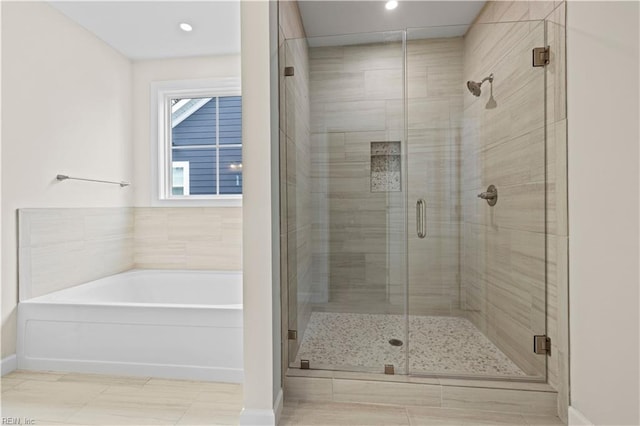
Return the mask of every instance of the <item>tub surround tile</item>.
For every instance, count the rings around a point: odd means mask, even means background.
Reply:
[[[127,270],[133,268],[133,208],[127,208],[57,208],[55,209],[20,209],[18,214],[19,254],[19,283],[21,300],[46,294]]]
[[[241,260],[241,208],[236,207],[214,208],[135,208],[134,262],[135,268],[160,269],[187,269],[238,270],[242,269]]]

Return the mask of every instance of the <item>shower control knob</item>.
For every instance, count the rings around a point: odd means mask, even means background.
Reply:
[[[490,206],[494,206],[497,202],[498,196],[497,188],[493,185],[490,185],[487,189],[487,191],[482,193],[478,194],[478,198],[479,198],[483,199],[488,201],[487,202]]]

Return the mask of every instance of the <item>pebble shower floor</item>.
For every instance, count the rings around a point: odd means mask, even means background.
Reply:
[[[296,366],[302,359],[309,360],[312,369],[334,369],[360,371],[383,371],[385,364],[394,364],[396,374],[405,370],[406,341],[402,346],[392,346],[388,340],[395,339],[405,340],[404,328],[405,319],[404,315],[337,313],[313,312],[296,358]],[[433,373],[459,375],[524,376],[524,372],[470,322],[466,318],[438,316],[409,316],[409,365],[411,373]]]

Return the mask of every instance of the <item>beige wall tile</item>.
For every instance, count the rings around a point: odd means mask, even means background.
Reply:
[[[549,332],[555,336],[557,288],[554,275],[545,277],[544,231],[554,233],[563,226],[562,187],[556,192],[556,155],[562,163],[567,151],[556,152],[555,126],[551,126],[545,147],[544,131],[545,91],[547,95],[547,121],[553,122],[555,118],[555,79],[562,81],[563,65],[552,62],[546,69],[530,67],[531,48],[544,45],[545,29],[541,23],[509,22],[543,18],[549,15],[561,20],[553,2],[488,2],[466,35],[464,43],[464,79],[476,79],[490,72],[495,74],[493,93],[498,106],[490,111],[485,109],[486,98],[464,97],[462,176],[463,243],[462,294],[463,305],[469,309],[468,316],[495,343],[528,373],[538,375],[544,373],[544,358],[531,353],[530,343],[531,334],[540,329],[544,330],[545,312],[549,313]],[[492,209],[474,199],[474,192],[483,191],[490,182],[498,186],[499,203]],[[549,376],[552,383],[557,383],[558,359],[549,359]],[[547,36],[553,52],[560,50],[555,38],[560,32],[552,30]],[[555,258],[546,260],[551,266],[546,269],[555,274]],[[547,306],[544,297],[545,280],[549,290]]]
[[[313,403],[301,402],[295,405],[285,404],[285,408],[282,415],[281,424],[286,425],[317,425],[340,424],[344,425],[359,424],[364,424],[373,426],[380,425],[409,425],[409,420],[404,407],[399,407],[375,405],[337,403]]]
[[[134,214],[132,208],[93,208],[87,209],[75,208],[73,209],[24,209],[19,211],[19,281],[21,298],[35,297],[124,271],[133,267],[133,240]]]
[[[285,377],[284,386],[284,395],[285,401],[332,401],[332,379],[328,378]]]
[[[278,2],[279,12],[279,25],[285,39],[301,38],[305,37],[305,32],[300,15],[297,1],[284,0]]]
[[[524,418],[518,414],[493,413],[470,410],[456,410],[441,408],[436,408],[410,407],[407,409],[411,424],[420,425],[509,425],[511,426],[527,424]]]
[[[234,207],[216,208],[206,208],[135,208],[134,265],[138,268],[161,269],[193,269],[238,270],[242,268],[241,260],[242,220],[241,208]]]
[[[382,382],[369,382],[358,380],[351,380],[333,379],[333,400],[336,402],[347,402],[380,403],[387,404],[428,406],[439,407],[441,404],[441,392],[440,387],[436,385]]]
[[[553,392],[522,391],[480,388],[447,387],[443,387],[442,397],[443,401],[443,408],[458,408],[470,410],[509,412],[521,414],[546,415],[554,416],[556,412],[556,404],[557,394]]]

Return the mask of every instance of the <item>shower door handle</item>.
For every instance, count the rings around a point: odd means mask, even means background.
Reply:
[[[416,233],[419,238],[426,238],[426,203],[424,199],[419,199],[416,204]]]

